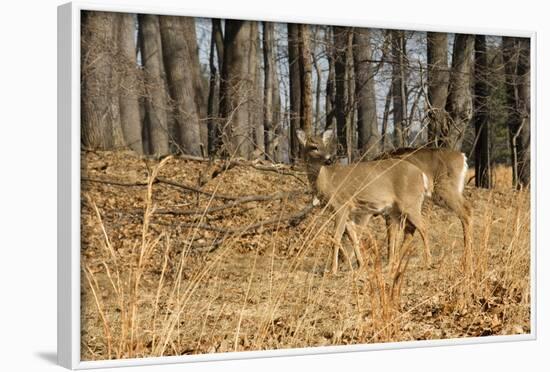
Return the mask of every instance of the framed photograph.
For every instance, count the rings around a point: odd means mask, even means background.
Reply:
[[[254,17],[163,8],[74,2],[58,7],[58,363],[75,369],[375,350],[474,343],[532,340],[536,337],[535,291],[536,119],[533,111],[536,55],[535,32],[463,29],[310,19],[306,16]]]

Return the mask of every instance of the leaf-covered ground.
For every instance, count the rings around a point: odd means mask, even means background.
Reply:
[[[312,201],[306,178],[299,169],[278,173],[243,164],[232,167],[211,180],[205,177],[213,169],[208,163],[174,158],[168,160],[159,170],[158,177],[199,188],[199,179],[207,180],[200,190],[233,197],[289,192],[288,197],[244,203],[209,213],[200,213],[209,208],[227,206],[231,201],[193,192],[159,182],[152,184],[149,208],[147,180],[158,161],[141,159],[127,152],[91,152],[82,154],[82,216],[81,221],[82,261],[82,360],[203,353],[330,345],[530,333],[530,213],[528,192],[516,192],[504,184],[509,170],[501,168],[497,187],[491,191],[466,186],[465,195],[474,205],[474,276],[466,277],[461,271],[462,231],[458,218],[427,201],[424,212],[436,267],[429,269],[423,267],[420,238],[414,237],[415,249],[404,280],[399,310],[390,320],[381,318],[370,264],[363,270],[357,270],[354,263],[342,258],[337,276],[329,275],[333,225],[330,211],[317,206],[302,219],[286,220],[287,216],[300,212]],[[385,252],[385,226],[382,218],[374,218],[370,226],[376,244]],[[274,218],[275,223],[249,230],[247,226]],[[365,257],[371,262],[373,250],[365,245]],[[121,184],[100,183],[96,180],[116,181]]]

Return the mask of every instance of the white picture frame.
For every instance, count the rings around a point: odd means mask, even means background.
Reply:
[[[322,19],[292,14],[265,14],[257,13],[201,11],[186,8],[137,5],[122,5],[108,3],[75,1],[58,7],[58,220],[58,361],[60,365],[72,369],[85,369],[227,360],[349,352],[359,352],[393,349],[535,340],[537,336],[536,255],[537,174],[536,141],[537,136],[536,101],[536,32],[431,26],[415,24],[393,24],[389,22],[375,22],[367,20]],[[408,29],[457,33],[492,34],[531,38],[531,100],[532,120],[531,151],[532,157],[531,174],[532,178],[531,199],[531,333],[519,335],[478,337],[429,341],[417,341],[362,345],[338,346],[261,351],[231,352],[227,353],[97,361],[80,361],[80,157],[80,13],[84,10],[97,10],[101,11],[226,18],[283,22],[316,23],[336,25]]]

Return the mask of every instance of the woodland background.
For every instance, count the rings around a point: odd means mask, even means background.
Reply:
[[[295,24],[96,12],[82,12],[82,148],[108,150],[129,148],[140,154],[161,156],[179,153],[203,157],[235,157],[292,163],[300,156],[295,132],[298,127],[313,135],[331,126],[337,130],[340,156],[351,161],[370,158],[380,152],[399,147],[448,147],[464,151],[476,169],[476,185],[488,188],[495,183],[491,170],[497,164],[512,165],[512,184],[517,187],[528,185],[530,180],[530,44],[526,38]]]

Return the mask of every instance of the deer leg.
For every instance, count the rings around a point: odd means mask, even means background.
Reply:
[[[357,232],[357,225],[352,221],[348,221],[346,224],[346,232],[348,235],[352,243],[355,253],[359,269],[360,268],[364,265],[360,247],[360,243]]]
[[[398,228],[399,222],[392,216],[385,216],[386,223],[388,244],[388,263],[390,267],[395,257],[395,253]]]
[[[412,238],[415,231],[417,230],[420,234],[423,241],[424,251],[424,261],[426,267],[432,267],[432,259],[430,250],[428,237],[421,217],[420,213],[414,213],[410,214],[406,217],[407,222],[405,228],[405,235],[403,243],[403,247],[404,246],[409,243]]]
[[[345,230],[346,226],[346,221],[349,215],[349,211],[344,210],[336,213],[335,220],[334,244],[333,251],[332,274],[336,274],[338,269],[338,259],[339,249],[342,249],[341,243],[343,234]]]
[[[471,261],[471,250],[472,246],[471,237],[472,232],[471,227],[472,209],[470,203],[459,193],[450,186],[438,187],[437,192],[445,207],[446,207],[456,214],[460,221],[462,226],[464,243],[463,262],[466,267],[470,267]]]

